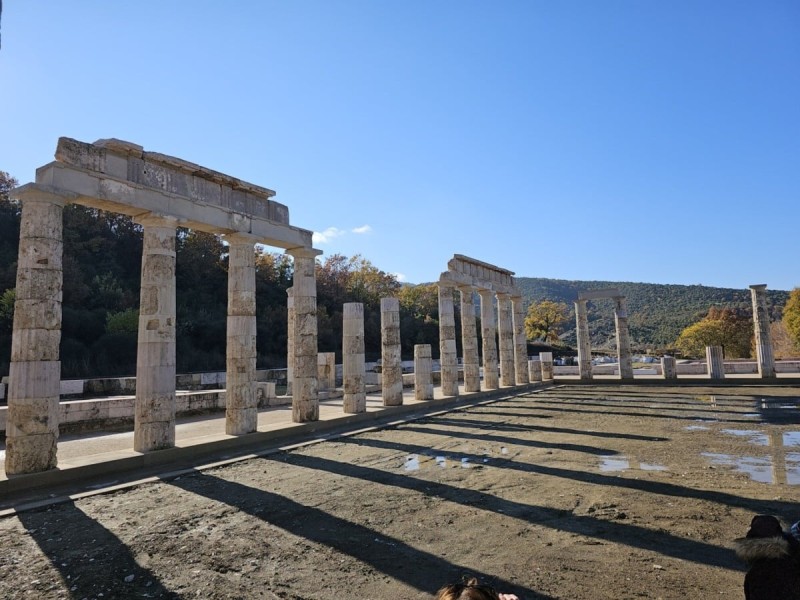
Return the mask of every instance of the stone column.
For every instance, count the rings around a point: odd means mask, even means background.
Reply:
[[[255,382],[256,358],[256,301],[255,258],[254,243],[251,238],[241,235],[229,235],[224,238],[229,243],[228,281],[228,305],[226,351],[226,433],[230,435],[240,435],[257,431],[258,407]]]
[[[61,336],[62,304],[63,209],[65,202],[63,198],[37,189],[31,184],[11,193],[22,202],[11,357],[9,376],[5,468],[6,475],[39,472],[57,467],[57,441],[59,433],[59,409],[60,375],[59,345]]]
[[[706,346],[706,352],[708,375],[710,379],[724,379],[725,375],[724,371],[723,348],[720,346]]]
[[[577,341],[578,349],[579,374],[581,380],[592,380],[592,375],[591,342],[589,335],[587,307],[587,300],[579,300],[575,301]]]
[[[498,366],[498,358],[496,336],[496,321],[493,303],[494,295],[492,291],[485,289],[479,289],[478,293],[481,299],[480,308],[482,335],[483,373],[484,389],[489,390],[499,389]]]
[[[538,357],[535,357],[528,361],[529,378],[530,382],[538,382],[542,381],[542,371],[541,362]]]
[[[665,356],[661,358],[662,372],[664,379],[677,379],[676,362],[676,358],[669,356]]]
[[[513,336],[515,377],[517,386],[529,383],[527,348],[527,338],[524,325],[525,315],[523,304],[523,300],[521,296],[512,296],[511,301],[513,325]]]
[[[428,344],[416,344],[414,349],[415,399],[419,401],[428,401],[433,400],[432,363],[431,346]]]
[[[325,352],[323,353],[318,353],[318,371],[319,391],[333,391],[336,387],[335,352]]]
[[[311,248],[297,248],[286,251],[294,257],[294,273],[292,291],[294,311],[293,343],[294,351],[292,370],[292,417],[294,422],[315,421],[319,419],[319,409],[317,367],[317,312],[316,297],[315,258],[320,252]]]
[[[137,358],[136,393],[134,423],[134,451],[144,452],[173,447],[175,443],[176,379],[176,352],[175,249],[177,220],[153,214],[135,220],[143,226],[143,253],[142,260]]]
[[[382,298],[381,303],[381,335],[382,345],[381,364],[382,396],[384,406],[396,406],[403,404],[403,392],[401,354],[400,325],[400,307],[398,298]]]
[[[553,362],[553,356],[552,352],[540,352],[539,356],[540,358],[542,376],[542,380],[550,380],[554,379]]]
[[[615,306],[615,318],[620,379],[633,379],[633,371],[630,347],[630,341],[628,323],[627,304],[624,296],[619,296],[614,298]]]
[[[500,368],[500,383],[504,386],[515,386],[514,349],[512,314],[510,296],[506,293],[497,292],[498,316],[498,325]]]
[[[464,385],[464,392],[469,393],[480,391],[480,368],[476,325],[475,310],[473,295],[474,289],[470,286],[458,286],[461,298],[461,330],[463,353]]]
[[[344,303],[343,308],[343,344],[342,349],[343,357],[343,409],[345,413],[360,413],[366,411],[365,377],[364,315],[362,303]]]
[[[458,371],[455,329],[455,322],[453,300],[453,288],[439,282],[438,290],[440,337],[441,392],[445,396],[458,396]]]
[[[286,396],[292,396],[292,386],[294,366],[294,358],[295,354],[294,343],[295,314],[293,292],[293,288],[289,287],[286,291],[287,295],[287,359],[286,382]]]
[[[767,308],[767,301],[766,284],[749,285],[751,291],[754,325],[754,336],[756,348],[759,374],[761,378],[774,378],[776,375],[770,328],[769,314]]]

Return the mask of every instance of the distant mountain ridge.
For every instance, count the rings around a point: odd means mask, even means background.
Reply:
[[[712,306],[741,308],[752,310],[751,293],[749,289],[718,288],[699,285],[658,284],[602,281],[583,281],[542,278],[516,277],[517,285],[525,298],[526,304],[546,300],[566,303],[570,310],[570,320],[562,337],[563,341],[571,345],[576,345],[574,304],[579,292],[605,288],[617,288],[627,300],[631,341],[633,347],[642,350],[649,348],[662,348],[671,346],[684,328],[704,317]],[[612,300],[597,300],[589,302],[589,327],[593,348],[615,347],[615,327]],[[783,307],[789,296],[789,291],[767,289],[768,305],[772,320],[780,319]]]

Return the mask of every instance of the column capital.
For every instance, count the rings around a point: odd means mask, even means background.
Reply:
[[[486,288],[479,288],[476,290],[480,297],[488,297],[493,296],[495,292],[493,290]]]
[[[460,284],[462,285],[457,285],[456,288],[461,292],[467,294],[472,294],[475,290],[475,286],[466,284]]]
[[[762,291],[767,289],[767,284],[754,284],[749,286],[749,289],[756,291]]]
[[[34,183],[29,183],[13,189],[9,194],[10,198],[22,201],[23,203],[33,201],[46,202],[62,206],[69,202],[74,201],[78,195],[74,193],[64,192],[56,188],[50,186]]]
[[[169,216],[162,215],[155,213],[144,213],[133,218],[134,222],[145,227],[160,227],[177,229],[179,224],[177,218]]]
[[[512,298],[511,297],[511,295],[507,292],[498,291],[497,290],[496,295],[498,299],[503,299],[503,300]]]
[[[296,247],[296,248],[285,249],[285,254],[291,255],[294,258],[315,258],[323,253],[322,251],[309,247]]]
[[[224,234],[223,239],[231,245],[249,245],[254,247],[257,242],[257,239],[250,235],[246,233],[238,233],[234,233]]]

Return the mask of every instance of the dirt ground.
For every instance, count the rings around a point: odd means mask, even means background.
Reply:
[[[800,517],[800,388],[674,388],[604,386],[565,386],[472,407],[185,476],[0,519],[0,598],[105,598],[430,599],[437,588],[468,573],[526,600],[659,598],[670,599],[742,599],[743,567],[730,549],[733,538],[744,535],[752,515],[770,512],[790,522]]]

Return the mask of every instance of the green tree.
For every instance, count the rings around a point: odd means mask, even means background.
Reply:
[[[783,309],[783,316],[782,320],[790,337],[796,346],[800,347],[800,288],[794,288],[791,292],[787,301]]]
[[[566,304],[562,302],[555,302],[548,300],[543,300],[539,302],[529,305],[525,322],[525,327],[526,335],[529,340],[536,340],[540,339],[546,342],[553,342],[558,341],[559,335],[563,330],[563,325],[567,322],[568,316],[568,308]]]
[[[752,352],[753,328],[752,319],[745,309],[741,309],[712,307],[703,319],[685,328],[676,341],[674,345],[684,356],[699,357],[705,356],[705,346],[723,346],[725,358],[749,358]]]

